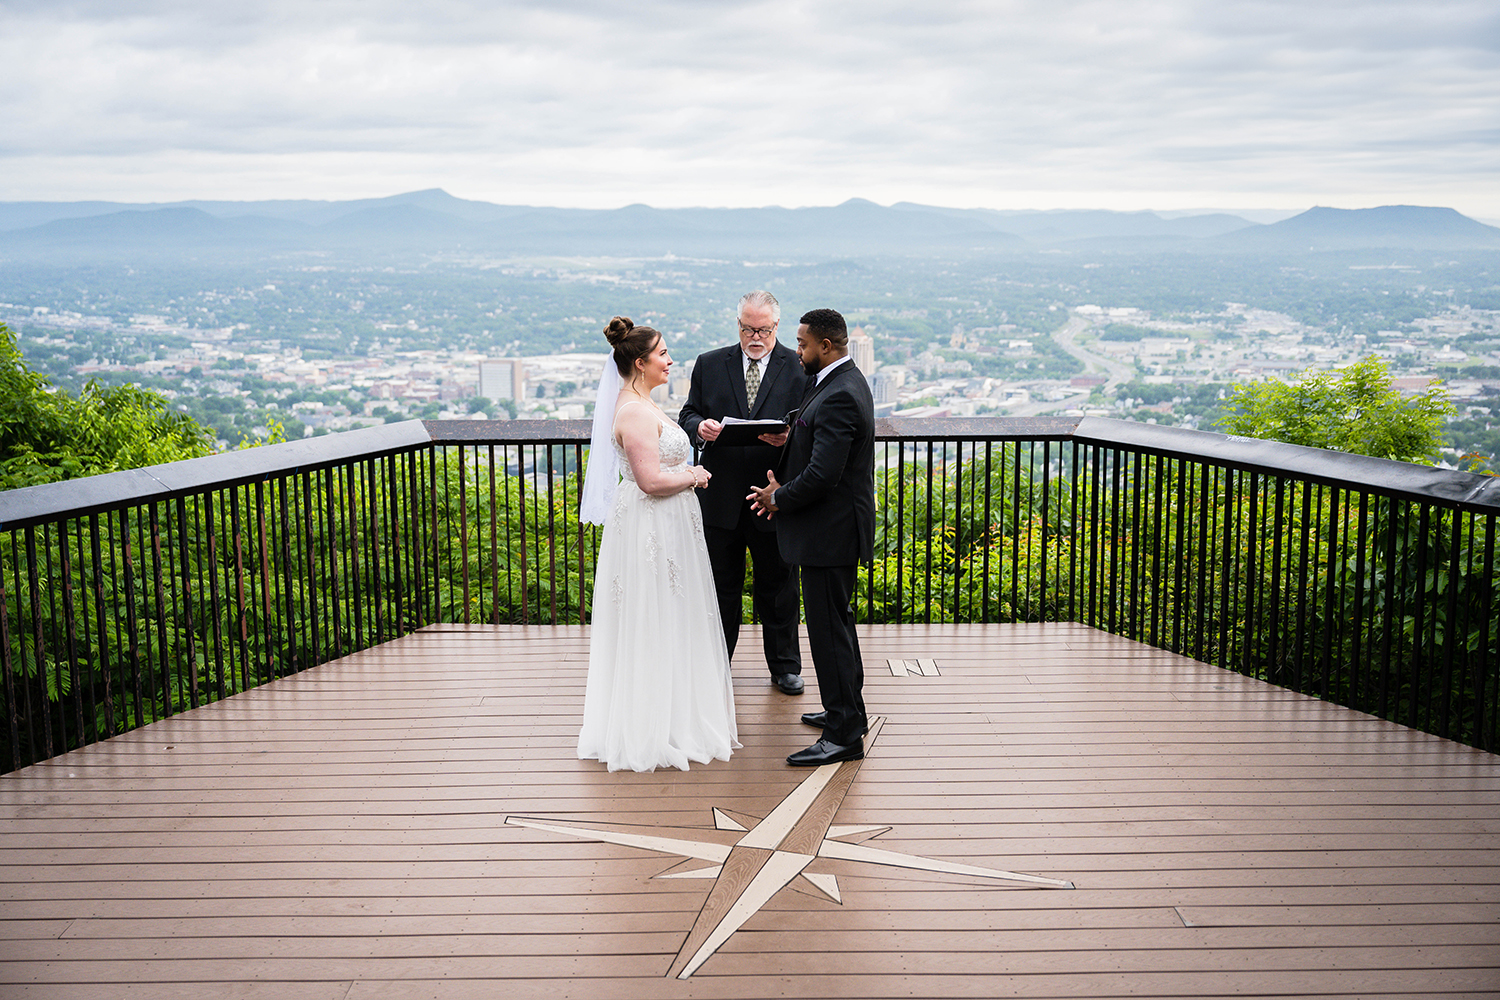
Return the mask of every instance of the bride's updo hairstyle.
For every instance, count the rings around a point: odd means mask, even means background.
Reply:
[[[629,380],[635,373],[635,361],[649,355],[661,334],[651,327],[634,325],[630,318],[615,316],[604,330],[605,337],[613,348],[613,356],[619,373],[623,379]]]

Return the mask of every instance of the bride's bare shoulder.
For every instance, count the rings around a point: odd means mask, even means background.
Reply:
[[[643,438],[657,436],[661,434],[661,422],[655,407],[640,400],[623,400],[616,407],[614,421],[615,436],[623,443],[629,438]]]

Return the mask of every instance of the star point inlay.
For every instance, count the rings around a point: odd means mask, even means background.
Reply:
[[[685,861],[654,877],[715,879],[714,883],[667,975],[686,980],[732,935],[782,889],[789,886],[843,904],[835,875],[805,870],[819,858],[823,858],[1061,888],[1074,888],[1073,882],[927,858],[871,847],[865,842],[893,828],[880,825],[835,826],[832,822],[863,762],[857,760],[823,765],[813,770],[767,816],[748,826],[718,807],[712,808],[713,828],[648,827],[508,815],[505,824],[679,856]],[[886,721],[876,716],[865,739],[868,753]]]

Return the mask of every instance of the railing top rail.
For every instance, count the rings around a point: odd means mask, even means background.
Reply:
[[[1500,479],[1269,441],[1098,417],[1034,418],[976,417],[972,418],[881,418],[875,427],[878,440],[997,441],[1069,441],[1164,455],[1487,514],[1500,514]],[[434,445],[576,444],[588,441],[592,421],[413,420],[139,469],[0,492],[0,531],[217,489]]]
[[[414,420],[261,447],[228,452],[164,464],[0,492],[0,529],[8,530],[65,518],[71,518],[243,484],[427,445],[432,439],[421,421]]]
[[[1266,440],[1107,418],[1085,417],[1080,422],[1073,439],[1097,445],[1125,448],[1273,475],[1492,515],[1500,514],[1500,478]]]

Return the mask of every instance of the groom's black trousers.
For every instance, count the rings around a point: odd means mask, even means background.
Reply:
[[[827,716],[823,738],[841,746],[856,743],[868,726],[862,694],[863,668],[851,604],[856,576],[856,566],[815,567],[803,565],[800,569],[802,597],[807,633],[823,706]]]

